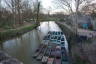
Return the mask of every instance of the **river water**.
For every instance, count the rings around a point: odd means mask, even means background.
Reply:
[[[26,33],[23,35],[17,38],[11,39],[4,42],[2,42],[4,43],[0,45],[0,48],[7,53],[13,57],[14,57],[21,61],[25,64],[40,64],[40,62],[38,62],[33,59],[32,60],[32,55],[34,55],[34,51],[38,48],[38,46],[42,41],[43,37],[49,32],[47,31],[61,31],[61,30],[55,22],[54,21],[46,22],[48,21],[40,23],[40,26],[38,28]],[[67,43],[66,46],[67,47],[68,47]]]

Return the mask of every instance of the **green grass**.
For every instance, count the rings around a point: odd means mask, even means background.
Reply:
[[[4,31],[0,32],[0,41],[1,41],[11,38],[22,35],[23,34],[27,32],[32,30],[38,26],[36,25],[32,25],[30,26],[26,26],[21,28],[15,29],[11,29]]]

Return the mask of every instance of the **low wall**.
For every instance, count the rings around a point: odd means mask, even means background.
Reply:
[[[23,64],[23,63],[15,58],[14,58],[10,56],[6,53],[2,51],[0,51],[0,64]]]
[[[64,33],[67,39],[69,39],[69,37],[73,37],[75,34],[71,31],[69,30],[71,29],[69,29],[65,26],[61,24],[56,22],[61,29]]]

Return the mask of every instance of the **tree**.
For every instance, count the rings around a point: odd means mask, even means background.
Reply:
[[[73,27],[75,32],[76,37],[75,35],[77,41],[77,39],[78,35],[77,37],[78,30],[77,32],[78,26],[78,18],[79,14],[81,11],[82,7],[89,4],[93,2],[95,0],[58,0],[56,1],[60,4],[57,4],[61,6],[58,6],[64,9],[64,12],[65,10],[67,14],[68,12],[70,17],[71,15],[71,18],[73,21],[69,21],[73,23]],[[69,48],[69,52],[70,56],[72,56],[71,52],[71,48]],[[69,40],[71,38],[72,40],[73,36],[68,36],[70,37]],[[69,46],[71,46],[71,42],[69,42]],[[80,46],[81,46],[82,49],[82,42]],[[74,19],[75,19],[76,20],[74,20]]]
[[[1,15],[2,11],[1,8],[2,8],[1,4],[1,0],[0,1],[0,22],[1,20]]]
[[[12,20],[14,20],[14,23],[13,23],[15,26],[16,24],[22,25],[25,18],[29,17],[28,15],[29,15],[29,12],[31,12],[32,10],[31,7],[29,3],[28,0],[5,0],[5,2],[9,9],[9,8],[13,16],[13,19]],[[26,17],[25,17],[26,14]],[[31,10],[29,11],[29,10]],[[30,7],[29,7],[30,6]],[[31,14],[30,14],[31,15]],[[24,16],[23,15],[24,15]]]
[[[75,29],[75,33],[77,33],[78,21],[78,13],[81,12],[82,7],[93,2],[95,0],[57,0],[59,6],[60,5],[59,7],[63,8],[66,12],[67,13],[69,13],[71,17],[71,18],[73,21],[72,21],[74,29]],[[76,20],[74,20],[74,19],[75,19]]]
[[[22,18],[22,0],[15,0],[15,7],[18,19],[20,25],[24,24],[23,23]]]
[[[4,0],[6,4],[10,10],[10,11],[12,15],[12,17],[10,18],[14,28],[16,21],[16,11],[15,6],[16,8],[15,3],[16,3],[15,0]]]

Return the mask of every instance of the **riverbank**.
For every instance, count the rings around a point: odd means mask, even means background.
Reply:
[[[32,25],[28,25],[24,26],[14,29],[9,29],[4,31],[0,31],[0,43],[5,40],[19,36],[27,32],[32,30],[38,26],[35,24]]]
[[[73,32],[69,29],[67,28],[69,27],[67,27],[62,24],[57,23],[61,29],[62,29],[66,36],[68,41],[69,47],[69,52],[71,59],[72,63],[75,64],[95,64],[96,63],[95,59],[96,60],[95,56],[96,57],[95,53],[96,55],[96,42],[95,44],[96,40],[95,38],[90,39],[92,40],[84,40],[84,38],[82,42],[78,42],[77,39],[77,38],[74,33],[71,33]]]

